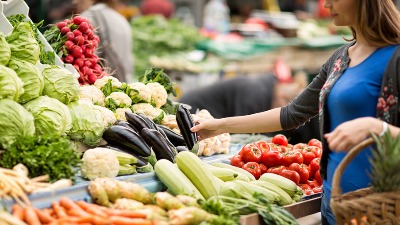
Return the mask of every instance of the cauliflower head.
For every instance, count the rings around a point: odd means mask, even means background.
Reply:
[[[91,102],[96,105],[103,106],[105,106],[105,97],[102,91],[96,87],[92,85],[84,85],[80,87],[79,101],[80,100],[82,100]]]
[[[131,91],[130,92],[130,96],[132,100],[133,103],[150,103],[152,99],[152,94],[150,89],[148,86],[141,82],[135,82],[129,85]]]
[[[119,162],[116,156],[112,150],[106,148],[96,147],[98,148],[89,149],[85,151],[82,157],[81,171],[83,176],[88,179],[91,180],[102,177],[106,177],[113,178],[117,176],[119,171]]]
[[[160,124],[165,115],[164,111],[162,109],[153,107],[151,104],[147,103],[140,103],[136,104],[133,104],[131,108],[133,112],[138,114],[141,113],[147,116],[152,119],[155,123]]]
[[[110,95],[105,98],[105,103],[106,107],[113,111],[114,111],[118,108],[124,108],[129,107],[132,105],[132,101],[130,97],[126,94],[122,92],[112,92]]]
[[[94,86],[101,90],[102,90],[105,85],[106,85],[109,80],[111,80],[112,88],[120,88],[122,87],[122,83],[115,77],[111,76],[105,76],[101,78],[96,80],[94,84]]]
[[[133,111],[129,108],[118,108],[117,110],[116,108],[115,115],[116,119],[119,120],[123,121],[127,121],[126,119],[125,112],[130,111],[128,112],[132,112]]]
[[[155,82],[151,82],[153,83],[149,83],[145,85],[148,86],[151,91],[151,103],[157,108],[159,108],[163,106],[167,102],[168,94],[164,87],[159,83]]]
[[[115,114],[110,110],[109,109],[102,106],[95,105],[94,107],[98,110],[99,110],[103,119],[103,123],[105,128],[107,128],[116,123],[117,120]]]

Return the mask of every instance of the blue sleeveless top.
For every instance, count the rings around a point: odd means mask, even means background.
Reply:
[[[392,45],[378,49],[362,62],[354,67],[348,67],[332,88],[327,99],[327,104],[330,122],[330,131],[332,131],[339,125],[344,122],[361,117],[376,117],[376,108],[379,92],[381,87],[382,79],[386,66],[398,45]],[[367,148],[358,154],[347,167],[343,173],[341,184],[342,192],[345,193],[369,186],[370,182],[369,173],[370,175],[370,164],[368,160],[371,156],[370,148]],[[323,189],[329,200],[332,186],[333,175],[338,165],[347,153],[343,152],[334,152],[332,151],[329,156],[327,167],[327,180],[324,180],[324,184]]]

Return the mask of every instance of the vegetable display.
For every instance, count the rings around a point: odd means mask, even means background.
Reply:
[[[258,141],[243,145],[238,153],[231,158],[230,163],[233,166],[243,168],[252,174],[256,179],[260,179],[265,175],[270,173],[279,175],[287,178],[303,189],[304,193],[308,195],[316,193],[321,193],[322,180],[319,173],[319,163],[321,155],[321,142],[316,139],[312,139],[307,143],[300,143],[293,145],[288,144],[287,138],[283,134],[278,134],[273,136],[270,142],[264,141]]]

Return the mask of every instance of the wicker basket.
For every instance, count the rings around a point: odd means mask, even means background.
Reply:
[[[336,217],[336,221],[338,225],[346,224],[371,225],[385,225],[387,224],[400,225],[400,192],[392,192],[374,193],[371,187],[361,189],[344,194],[343,195],[340,187],[340,183],[342,176],[344,170],[357,154],[370,145],[374,143],[374,139],[369,138],[359,144],[349,151],[334,173],[330,205]]]

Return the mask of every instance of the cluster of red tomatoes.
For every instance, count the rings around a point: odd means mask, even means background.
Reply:
[[[242,168],[251,173],[257,180],[263,173],[274,173],[290,179],[303,189],[303,192],[307,195],[321,192],[322,181],[319,170],[320,163],[320,159],[322,152],[322,145],[320,141],[316,139],[312,139],[307,143],[300,143],[293,145],[289,144],[287,139],[283,134],[279,134],[272,137],[271,142],[259,141],[244,145],[241,149],[238,154],[233,157],[230,162],[231,165]]]

